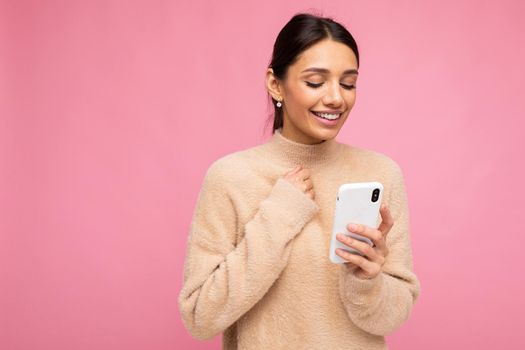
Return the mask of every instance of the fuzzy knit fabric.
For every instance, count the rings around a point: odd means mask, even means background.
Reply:
[[[213,162],[206,172],[196,204],[188,237],[183,283],[178,299],[182,319],[191,336],[205,341],[223,332],[222,349],[388,349],[384,336],[390,334],[406,321],[420,292],[420,283],[413,270],[407,198],[402,170],[394,160],[381,153],[341,143],[334,139],[311,145],[297,143],[284,137],[279,128],[265,143],[224,156]],[[383,201],[388,204],[395,222],[387,237],[388,255],[380,273],[374,279],[361,279],[353,275],[347,264],[334,264],[329,259],[329,248],[337,191],[342,183],[378,181],[384,185]],[[299,164],[310,170],[315,192],[314,201],[281,176]],[[382,221],[378,215],[377,226]]]

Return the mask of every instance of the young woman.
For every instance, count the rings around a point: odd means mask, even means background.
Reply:
[[[297,14],[287,23],[277,37],[271,62],[267,71],[266,84],[275,108],[272,137],[266,143],[227,155],[215,161],[208,169],[197,202],[191,225],[184,271],[183,286],[179,296],[179,307],[185,325],[192,336],[198,339],[209,339],[223,332],[224,349],[383,349],[387,347],[384,337],[406,322],[420,291],[420,283],[413,271],[407,198],[402,171],[396,162],[384,154],[335,141],[355,102],[359,62],[357,45],[351,34],[340,24],[331,19],[307,14]],[[347,261],[336,265],[329,260],[329,248],[337,188],[343,183],[377,181],[385,185],[377,228],[349,223],[348,230],[370,238],[373,245],[341,235],[339,241],[362,252],[362,256],[339,249],[336,253]]]

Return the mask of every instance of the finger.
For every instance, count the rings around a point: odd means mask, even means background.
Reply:
[[[343,234],[339,233],[336,235],[336,239],[341,242],[347,246],[357,250],[363,254],[368,260],[376,262],[382,266],[383,261],[383,257],[379,255],[375,248],[374,248],[369,244],[367,242],[363,242],[359,240],[349,236]]]
[[[354,224],[350,223],[352,224],[347,225],[347,228],[350,232],[358,234],[371,240],[376,249],[378,249],[382,256],[386,257],[388,252],[385,241],[383,237],[383,233],[377,229],[372,228],[366,225],[358,224]],[[355,228],[351,227],[355,226]]]
[[[301,191],[306,193],[307,191],[307,187],[306,189],[307,185],[305,183],[301,183],[297,186],[301,189]]]
[[[376,245],[380,244],[380,242],[382,238],[382,232],[381,232],[377,229],[372,228],[366,225],[359,224],[355,223],[351,223],[347,225],[347,230],[353,233],[355,233],[364,237],[368,238]]]
[[[392,227],[394,223],[394,220],[392,216],[389,208],[387,204],[383,203],[380,208],[380,213],[382,218],[382,222],[378,228],[378,230],[382,232],[384,238],[386,239],[386,237]]]
[[[295,175],[294,178],[296,182],[300,182],[299,183],[304,181],[304,180],[303,176],[299,173]]]
[[[376,275],[380,269],[380,266],[373,262],[359,255],[351,253],[340,248],[335,251],[338,256],[344,259],[348,262],[360,267],[363,270],[369,275],[372,276]]]
[[[301,169],[301,165],[297,165],[296,167],[289,172],[289,174],[294,174],[300,170]]]
[[[306,190],[309,190],[313,188],[313,183],[312,181],[308,179],[308,180],[305,181],[306,186]]]
[[[296,174],[296,175],[301,177],[302,179],[306,179],[310,177],[310,171],[307,169],[301,168]]]

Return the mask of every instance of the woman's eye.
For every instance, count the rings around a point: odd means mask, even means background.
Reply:
[[[356,87],[353,85],[340,84],[344,87],[342,88],[344,88],[348,90],[350,90]]]
[[[309,86],[313,88],[317,88],[321,86],[324,83],[313,83],[306,81],[306,84]]]
[[[324,83],[313,83],[306,81],[306,84],[310,87],[314,88],[318,88]],[[356,87],[354,86],[356,85],[351,85],[341,84],[341,86],[345,89],[350,90]]]

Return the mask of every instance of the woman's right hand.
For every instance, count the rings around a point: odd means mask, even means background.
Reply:
[[[314,200],[315,195],[313,187],[313,183],[310,177],[311,174],[309,169],[303,169],[302,165],[298,165],[292,170],[284,175],[283,178],[291,183],[307,195],[310,199]]]

